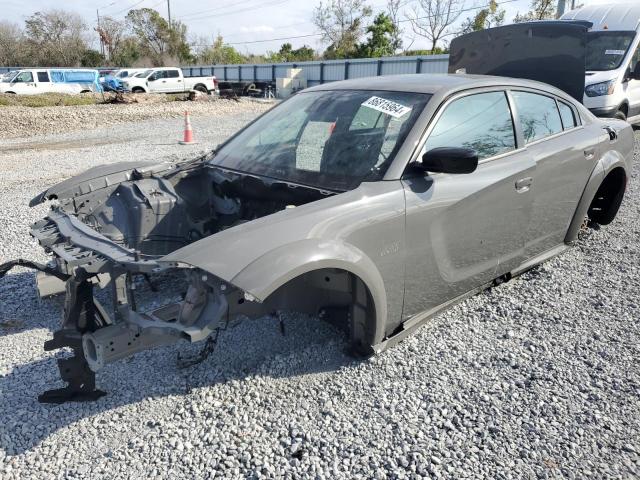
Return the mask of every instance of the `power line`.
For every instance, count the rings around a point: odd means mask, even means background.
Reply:
[[[270,1],[265,2],[258,6],[251,6],[236,10],[227,12],[218,13],[210,15],[202,16],[198,18],[194,19],[188,19],[191,23],[206,19],[224,16],[231,15],[248,11],[252,11],[268,7],[273,7],[287,2],[290,0],[276,0],[269,2]]]
[[[317,36],[321,36],[321,33],[315,33],[313,34],[275,38],[261,40],[257,40],[242,42],[225,42],[225,44],[231,45],[246,44],[263,43],[273,41],[287,40],[292,39],[305,38]],[[485,5],[479,6],[462,9],[454,13],[464,13],[462,12],[477,10],[491,6],[487,4]],[[436,15],[429,15],[427,16],[417,17],[413,19],[409,19],[399,20],[398,23],[403,22],[414,20],[425,19],[430,18]],[[501,2],[497,2],[497,5],[501,5],[518,1],[519,0],[504,0]],[[301,25],[308,22],[304,22],[299,24],[289,25],[292,26]],[[211,46],[209,45],[193,45],[196,46]],[[280,28],[285,28],[283,27],[277,27]]]
[[[240,1],[242,2],[238,2],[229,4],[219,7],[211,8],[203,10],[196,12],[187,13],[177,18],[182,19],[188,17],[197,16],[203,13],[206,13],[214,11],[218,11],[221,9],[225,9],[230,7],[234,7],[234,6],[246,4],[246,1]]]

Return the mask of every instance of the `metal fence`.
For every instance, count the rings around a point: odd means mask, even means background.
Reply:
[[[335,81],[356,78],[375,76],[414,73],[447,73],[449,55],[431,55],[428,56],[392,57],[340,60],[261,64],[221,65],[196,66],[182,67],[183,73],[186,77],[214,75],[219,81],[238,82],[275,82],[276,78],[285,77],[287,68],[300,68],[309,86]]]
[[[426,56],[392,57],[340,60],[317,61],[289,63],[191,66],[181,67],[185,77],[204,76],[216,76],[219,81],[238,82],[275,82],[276,78],[284,77],[287,68],[301,68],[309,86],[334,81],[373,76],[415,73],[446,73],[448,65],[448,55],[430,55]],[[28,67],[0,67],[0,74],[13,70]],[[115,70],[113,66],[104,69]]]

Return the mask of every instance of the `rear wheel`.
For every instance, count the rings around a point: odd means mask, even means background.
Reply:
[[[199,84],[195,86],[194,89],[195,90],[202,93],[208,94],[209,92],[206,86],[201,84]]]

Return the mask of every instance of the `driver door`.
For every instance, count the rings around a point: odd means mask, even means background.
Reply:
[[[532,200],[529,190],[533,177],[535,163],[526,150],[517,148],[515,129],[508,98],[504,91],[488,91],[481,93],[465,94],[448,102],[436,119],[420,154],[437,147],[457,147],[472,148],[478,152],[479,163],[475,173],[457,175],[440,173],[415,176],[403,179],[406,202],[406,233],[407,243],[405,297],[403,319],[433,308],[493,280],[501,272],[507,272],[521,264],[524,258],[525,237],[531,214]]]
[[[20,72],[17,77],[13,80],[13,84],[12,86],[17,94],[34,94],[38,93],[32,72],[28,71]]]

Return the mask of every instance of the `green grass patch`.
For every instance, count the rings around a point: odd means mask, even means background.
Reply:
[[[30,107],[35,108],[39,107],[62,106],[85,105],[91,105],[101,102],[101,98],[99,99],[93,94],[69,94],[43,93],[45,94],[29,95],[7,94],[0,94],[0,107],[15,106]]]

